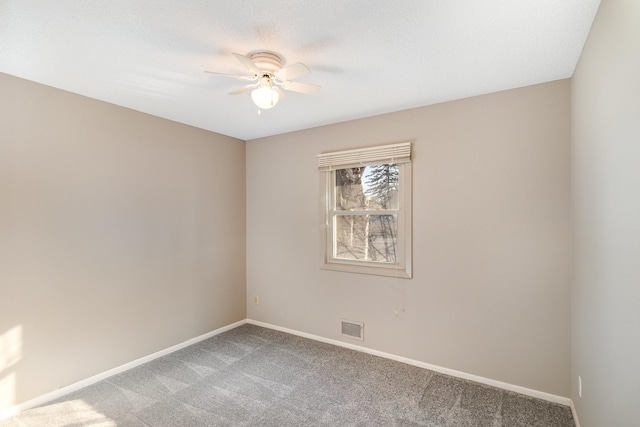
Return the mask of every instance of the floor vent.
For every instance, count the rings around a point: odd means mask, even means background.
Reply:
[[[341,320],[341,334],[348,337],[360,340],[360,341],[364,341],[364,323],[362,322],[353,321],[345,320]]]

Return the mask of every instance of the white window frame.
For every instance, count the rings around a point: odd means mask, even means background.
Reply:
[[[411,161],[411,142],[404,143],[324,153],[318,155],[318,166],[320,174],[321,214],[321,269],[404,278],[412,278],[412,184]],[[344,211],[335,209],[335,170],[342,169],[388,163],[394,163],[399,165],[398,184],[398,210],[376,210],[375,215],[392,214],[397,215],[396,263],[387,263],[333,258],[335,239],[334,223],[333,218],[337,215],[356,215],[371,214],[371,211],[364,210]]]

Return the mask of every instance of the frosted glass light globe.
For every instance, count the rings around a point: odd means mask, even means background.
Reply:
[[[261,109],[268,109],[274,107],[277,103],[279,99],[279,95],[277,91],[270,87],[270,85],[262,85],[251,92],[251,97],[256,106],[257,106]]]

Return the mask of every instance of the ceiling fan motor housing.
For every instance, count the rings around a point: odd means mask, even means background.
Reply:
[[[248,58],[253,61],[260,70],[273,74],[282,68],[284,62],[282,57],[275,52],[267,51],[257,51],[249,54]]]

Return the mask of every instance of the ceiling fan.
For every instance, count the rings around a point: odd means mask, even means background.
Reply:
[[[255,82],[231,91],[229,95],[237,95],[252,90],[251,95],[253,102],[261,109],[268,109],[274,107],[280,99],[285,97],[282,90],[307,94],[315,94],[321,87],[317,85],[294,81],[294,80],[311,72],[309,68],[300,62],[283,67],[284,60],[281,55],[270,51],[256,51],[246,56],[233,52],[234,57],[245,66],[252,75],[232,75],[209,71],[205,72],[217,75]]]

